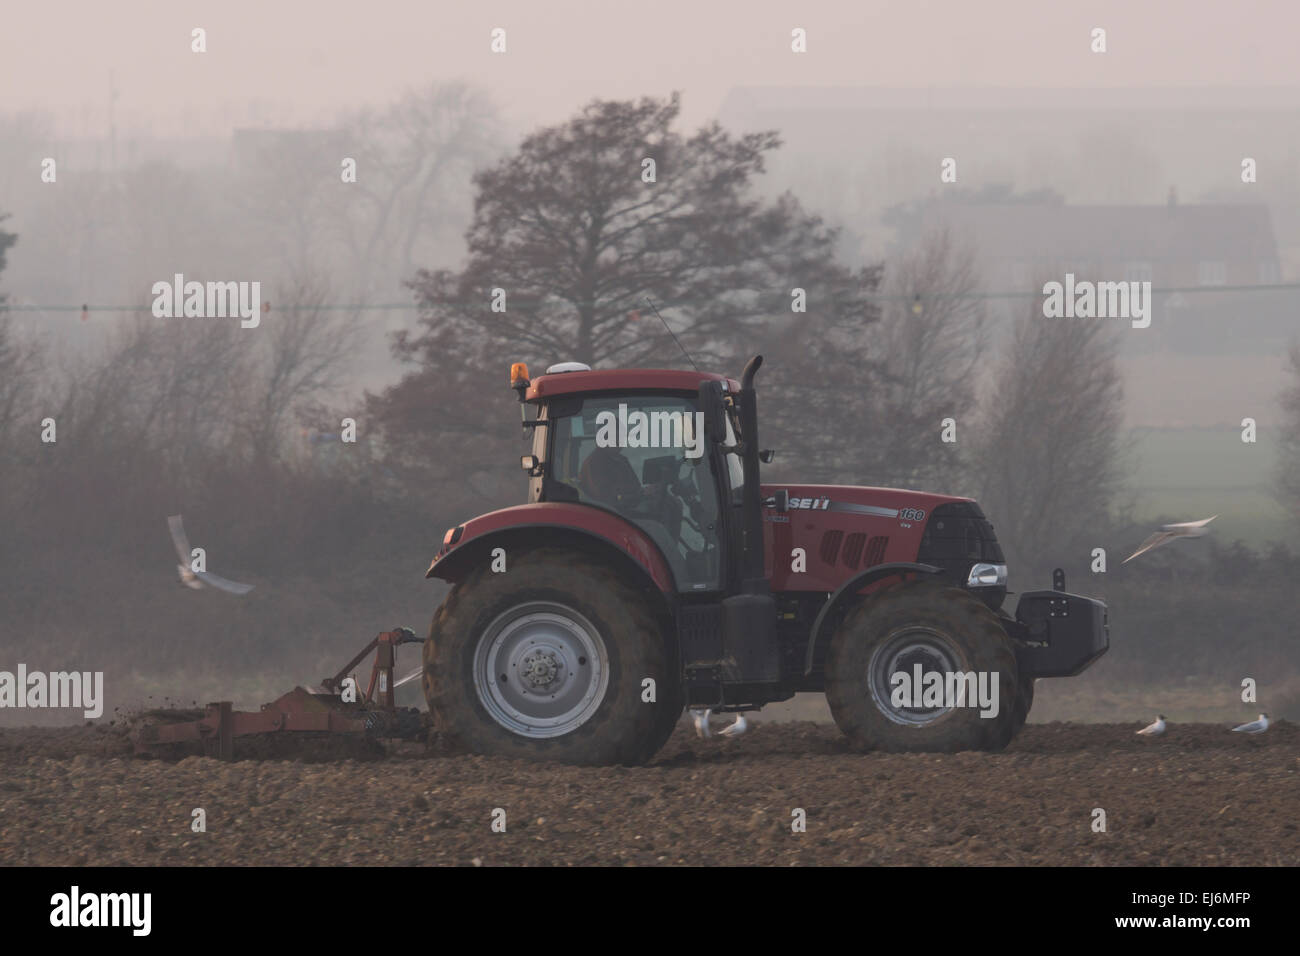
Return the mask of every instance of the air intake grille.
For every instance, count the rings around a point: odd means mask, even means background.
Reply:
[[[823,536],[820,549],[820,555],[823,562],[829,564],[833,564],[837,558],[844,532],[836,530],[826,532]]]
[[[889,540],[889,536],[873,536],[869,541],[863,566],[870,567],[883,563]]]
[[[841,558],[842,564],[851,569],[856,568],[861,557],[866,541],[866,535],[862,533],[854,533],[847,536]]]

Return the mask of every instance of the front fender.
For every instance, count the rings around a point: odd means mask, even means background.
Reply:
[[[813,624],[807,646],[804,676],[812,674],[816,650],[821,640],[821,634],[825,621],[834,609],[841,606],[864,588],[875,582],[895,575],[916,574],[942,575],[943,569],[931,565],[906,562],[897,562],[873,566],[846,580],[831,596],[823,606]]]

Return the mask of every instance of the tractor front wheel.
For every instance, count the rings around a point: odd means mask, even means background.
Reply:
[[[914,581],[897,586],[872,596],[849,613],[833,634],[826,661],[826,695],[834,719],[855,748],[863,750],[922,751],[1001,750],[1016,732],[1019,682],[1014,652],[995,615],[982,603],[958,588],[938,586],[930,581]]]
[[[1021,676],[1013,732],[1017,735],[1024,725],[1033,703],[1034,698],[1035,678],[1028,676]]]

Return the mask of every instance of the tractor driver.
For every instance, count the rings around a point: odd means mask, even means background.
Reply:
[[[662,524],[674,539],[680,531],[682,506],[668,494],[668,485],[658,482],[642,484],[629,460],[617,447],[596,445],[581,466],[579,480],[581,488],[588,497],[630,517],[648,518]]]
[[[580,471],[580,485],[587,495],[596,501],[616,507],[626,501],[631,503],[640,499],[642,488],[633,468],[624,455],[615,447],[597,445],[582,464]]]
[[[653,494],[656,486],[652,485],[643,487],[632,465],[617,447],[597,445],[585,460],[580,470],[580,485],[590,498],[621,511],[627,511],[637,508],[643,498]]]

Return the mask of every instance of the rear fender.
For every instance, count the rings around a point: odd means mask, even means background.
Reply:
[[[589,506],[557,502],[539,502],[503,509],[477,517],[450,530],[425,575],[453,582],[459,581],[477,567],[490,563],[495,549],[503,549],[508,563],[511,555],[540,546],[565,546],[596,553],[620,564],[645,586],[659,591],[672,606],[676,603],[676,586],[670,566],[656,543],[632,523],[613,513]]]

